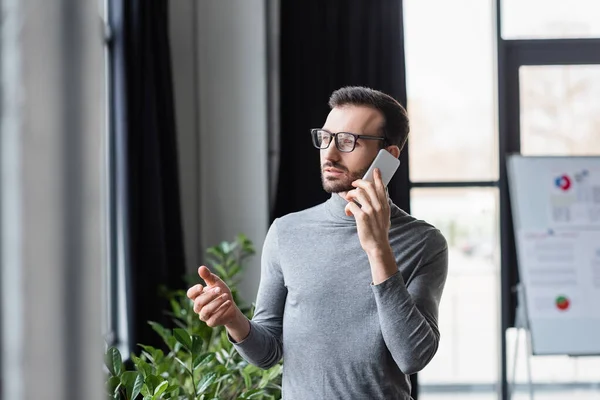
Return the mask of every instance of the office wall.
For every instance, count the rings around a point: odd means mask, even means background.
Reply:
[[[232,238],[239,233],[244,233],[255,243],[258,253],[248,264],[240,290],[245,300],[253,302],[260,277],[260,251],[268,226],[269,179],[268,174],[267,63],[266,16],[266,0],[226,0],[212,1],[172,0],[170,4],[171,42],[180,160],[180,170],[187,269],[192,271],[205,260],[203,251],[206,247]]]

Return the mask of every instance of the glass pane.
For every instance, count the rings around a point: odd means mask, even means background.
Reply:
[[[596,0],[502,0],[502,36],[506,39],[520,39],[559,38],[579,38],[600,37],[600,2]]]
[[[555,397],[560,398],[590,400],[600,399],[600,388],[598,384],[598,377],[600,370],[600,357],[540,356],[530,357],[532,380],[536,385],[551,384],[556,392],[560,393],[564,397]],[[529,381],[527,366],[526,339],[523,331],[518,332],[514,328],[507,331],[507,357],[509,368],[509,376],[512,380],[513,368],[515,357],[515,350],[517,350],[517,359],[515,379],[522,387],[526,387]],[[542,398],[536,394],[536,399]],[[518,340],[518,348],[516,346]]]
[[[557,66],[522,66],[519,71],[520,93],[521,153],[527,155],[600,155],[600,65],[559,65]]]
[[[497,145],[495,115],[495,98],[494,57],[492,5],[491,0],[404,0],[404,10],[408,111],[411,123],[410,145],[410,177],[412,181],[440,181],[495,180],[498,176]]]
[[[449,274],[441,302],[439,322],[441,334],[441,341],[438,352],[432,361],[419,375],[419,382],[424,392],[423,399],[430,399],[427,389],[439,385],[454,386],[451,392],[460,398],[456,391],[464,389],[464,385],[485,385],[492,392],[497,381],[499,361],[499,306],[498,197],[496,188],[476,188],[430,189],[411,190],[411,209],[414,216],[431,223],[442,231],[449,243]]]

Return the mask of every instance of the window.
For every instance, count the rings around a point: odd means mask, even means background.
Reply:
[[[544,65],[542,66],[521,66],[519,70],[520,95],[521,153],[527,155],[600,155],[600,65]]]
[[[440,305],[441,342],[436,357],[419,375],[420,392],[419,399],[462,398],[467,392],[483,388],[483,399],[497,399],[496,388],[499,374],[500,308],[498,200],[498,149],[495,92],[495,54],[492,0],[404,0],[404,18],[408,111],[411,124],[411,135],[409,139],[411,194],[411,214],[431,223],[441,230],[449,243],[449,274]]]
[[[600,37],[600,2],[592,0],[502,0],[502,36],[506,39],[531,39],[554,38],[581,38]]]
[[[407,106],[411,121],[410,148],[410,179],[415,182],[436,181],[471,181],[494,180],[498,178],[497,137],[495,124],[494,77],[494,49],[491,0],[458,0],[450,2],[439,0],[404,0],[404,21],[408,102]]]
[[[441,342],[436,356],[419,377],[421,386],[445,384],[492,384],[498,377],[498,362],[499,302],[498,267],[498,196],[496,188],[418,188],[411,191],[411,211],[414,216],[428,221],[440,229],[449,244],[449,275],[440,306],[439,324],[441,333]]]

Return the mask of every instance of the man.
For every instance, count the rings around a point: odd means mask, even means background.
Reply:
[[[210,326],[224,325],[238,352],[249,362],[263,368],[272,367],[283,357],[283,400],[338,399],[411,399],[408,375],[415,373],[427,365],[437,351],[440,336],[437,324],[438,308],[447,274],[447,244],[440,232],[432,226],[405,213],[390,201],[378,170],[373,183],[361,179],[380,149],[384,148],[397,158],[406,141],[409,129],[406,110],[391,97],[378,91],[361,87],[345,87],[333,93],[329,102],[331,109],[323,128],[310,130],[313,142],[320,151],[323,189],[333,195],[324,204],[274,220],[263,246],[261,276],[254,318],[250,322],[232,302],[228,287],[203,265],[198,272],[208,286],[196,285],[188,290],[188,297],[194,301],[194,311]]]

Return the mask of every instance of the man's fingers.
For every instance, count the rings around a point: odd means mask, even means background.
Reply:
[[[206,305],[200,310],[199,315],[200,319],[205,321],[213,315],[216,311],[228,298],[228,294],[222,294]]]
[[[217,287],[213,288],[209,290],[208,289],[204,290],[202,294],[196,297],[194,301],[194,307],[193,305],[194,312],[199,313],[204,307],[215,299],[222,294],[221,288],[217,286]]]
[[[378,210],[380,209],[381,199],[377,192],[375,184],[364,180],[360,179],[352,182],[352,186],[362,189],[367,195],[369,197],[370,203],[373,209]],[[378,169],[376,169],[374,174],[375,182],[377,179],[377,173]]]
[[[232,300],[227,300],[222,304],[221,304],[219,308],[211,315],[209,319],[205,321],[208,326],[213,327],[220,325],[224,325],[223,324],[220,320],[220,319],[227,311],[232,304]]]
[[[187,297],[192,300],[195,300],[203,291],[203,286],[199,284],[198,284],[189,288],[187,292]]]
[[[381,203],[384,208],[387,203],[388,203],[388,197],[386,188],[383,182],[382,177],[381,171],[377,168],[375,171],[374,176],[375,189],[377,196]]]
[[[206,285],[212,286],[216,285],[220,279],[216,275],[211,273],[209,269],[205,266],[201,266],[200,268],[199,266],[198,272],[199,276],[208,284]]]
[[[347,201],[352,201],[357,200],[360,206],[363,211],[369,213],[372,208],[371,200],[366,193],[362,189],[358,188],[348,192],[346,198]]]
[[[360,207],[356,204],[353,202],[349,202],[345,207],[345,212],[347,216],[353,216],[356,218],[364,214]]]

